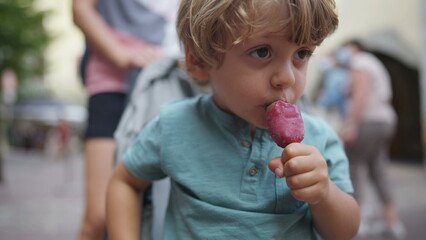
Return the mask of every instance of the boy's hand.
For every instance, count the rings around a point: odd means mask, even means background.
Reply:
[[[312,205],[317,204],[327,196],[329,188],[328,168],[325,160],[318,150],[313,146],[300,143],[293,143],[284,148],[281,158],[274,158],[269,163],[269,168],[279,177],[286,177],[287,184],[291,190],[293,196],[298,200],[306,202]]]

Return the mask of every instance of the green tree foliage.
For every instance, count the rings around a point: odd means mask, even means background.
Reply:
[[[47,12],[34,9],[34,0],[0,0],[0,74],[5,69],[9,68],[15,71],[20,81],[35,78],[39,78],[44,73],[44,65],[43,52],[49,41],[49,37],[43,26],[43,22]]]

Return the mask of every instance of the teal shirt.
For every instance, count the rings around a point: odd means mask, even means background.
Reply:
[[[307,203],[296,200],[291,194],[284,178],[279,178],[268,169],[268,161],[281,155],[282,149],[275,144],[266,129],[257,129],[253,139],[250,135],[249,124],[236,116],[224,112],[215,105],[210,94],[178,101],[162,106],[159,116],[145,126],[135,143],[125,154],[124,163],[133,175],[149,180],[156,180],[169,176],[171,180],[171,194],[166,216],[164,239],[246,239],[316,239],[313,230],[313,224]],[[306,133],[303,143],[316,146],[327,161],[330,179],[345,192],[352,192],[353,188],[350,180],[347,159],[340,141],[334,132],[324,121],[307,114],[303,114]]]

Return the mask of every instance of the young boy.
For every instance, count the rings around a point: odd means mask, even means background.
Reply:
[[[170,176],[172,185],[164,232],[165,239],[316,239],[314,228],[325,239],[350,239],[356,234],[359,224],[359,211],[357,203],[349,193],[353,191],[348,171],[347,159],[337,136],[325,122],[307,114],[303,114],[306,135],[302,143],[293,143],[282,149],[275,144],[268,133],[265,114],[267,107],[279,99],[295,104],[303,93],[309,57],[322,40],[336,29],[338,21],[333,0],[208,0],[183,0],[180,6],[177,25],[179,36],[185,48],[187,69],[194,78],[201,81],[210,80],[212,94],[175,102],[164,106],[158,117],[145,126],[136,142],[129,150],[117,168],[110,182],[107,202],[108,228],[111,239],[139,239],[140,229],[140,206],[139,193],[147,187],[151,181]]]

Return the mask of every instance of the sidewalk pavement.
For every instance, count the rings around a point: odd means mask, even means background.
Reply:
[[[406,163],[402,160],[392,162],[388,170],[388,177],[389,183],[392,189],[392,195],[395,201],[402,221],[406,227],[407,233],[405,240],[421,240],[426,239],[426,170],[424,166],[420,164]],[[366,196],[365,201],[367,206],[370,211],[370,215],[377,218],[380,213],[381,208],[379,207],[376,194],[370,186],[366,191]],[[376,236],[362,237],[357,237],[356,240],[391,240],[391,238],[383,236],[377,235]]]
[[[4,182],[0,184],[0,240],[72,240],[76,238],[83,212],[83,161],[82,156],[78,154],[66,160],[47,157],[43,152],[18,150],[14,149],[4,155]],[[391,163],[389,174],[395,197],[402,219],[406,225],[408,233],[407,240],[421,240],[426,238],[426,180],[425,169],[420,165],[407,164],[400,161]],[[375,240],[385,240],[385,238],[371,237],[362,239]],[[369,198],[374,203],[374,197]]]
[[[55,159],[47,157],[43,152],[31,150],[27,152],[22,150],[12,150],[3,156],[4,164],[4,180],[0,185],[0,239],[5,240],[74,240],[76,238],[83,212],[83,162],[81,156],[74,156],[68,159]]]

